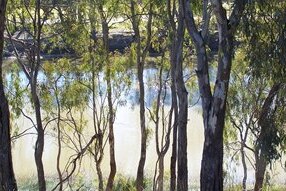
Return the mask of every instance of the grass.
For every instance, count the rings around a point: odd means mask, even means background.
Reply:
[[[86,191],[95,191],[98,184],[99,183],[95,180],[88,180],[82,176],[78,175],[75,179],[74,177],[71,182],[70,180],[70,186],[74,189],[72,190]],[[135,178],[133,177],[128,177],[119,174],[116,177],[113,191],[136,191]],[[26,177],[19,179],[18,180],[18,190],[21,191],[38,191],[37,178],[32,176],[30,177]],[[262,191],[286,191],[286,185],[273,185],[269,186],[265,186]],[[47,186],[47,190],[51,190],[55,185],[57,182],[57,178],[55,177],[48,177],[46,180]],[[241,185],[229,185],[228,187],[223,190],[225,191],[241,191],[242,189]],[[148,191],[152,191],[152,178],[147,178],[144,183],[145,185],[145,190]],[[199,190],[199,186],[197,185],[189,185],[189,190],[192,191],[197,191]],[[168,183],[169,179],[165,179],[165,190],[169,190],[168,185]],[[71,190],[68,186],[69,185],[65,184],[66,191]],[[252,190],[253,186],[249,185],[247,189]]]

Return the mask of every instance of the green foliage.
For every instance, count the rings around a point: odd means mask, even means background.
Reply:
[[[246,54],[250,64],[252,72],[255,76],[258,76],[273,80],[274,81],[285,81],[286,68],[285,65],[285,29],[286,29],[284,25],[286,16],[285,11],[286,4],[285,1],[273,0],[275,1],[262,1],[258,0],[249,3],[246,10],[247,14],[243,18],[243,24],[242,26],[244,34],[244,44],[246,47]]]
[[[134,178],[127,178],[121,175],[118,175],[116,178],[115,184],[114,187],[114,191],[123,191],[121,190],[128,191],[136,191],[136,187],[135,180]]]

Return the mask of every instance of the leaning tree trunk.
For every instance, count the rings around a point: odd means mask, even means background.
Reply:
[[[0,190],[17,190],[17,186],[14,174],[13,167],[11,149],[10,126],[10,116],[8,103],[7,99],[5,95],[2,74],[2,68],[3,62],[2,58],[3,54],[4,36],[6,5],[7,1],[5,0],[1,0],[0,3],[0,59],[0,100],[1,98],[0,105]]]
[[[258,121],[258,125],[261,127],[260,132],[258,137],[257,140],[258,145],[256,145],[255,152],[255,160],[256,164],[255,165],[256,169],[255,174],[255,184],[254,191],[261,191],[263,186],[265,172],[268,161],[266,160],[264,151],[265,151],[267,147],[265,139],[267,139],[267,135],[269,132],[269,128],[273,128],[268,125],[269,116],[268,116],[271,112],[272,108],[270,107],[272,106],[275,99],[275,98],[279,92],[281,87],[281,83],[275,83],[271,88],[263,104]]]

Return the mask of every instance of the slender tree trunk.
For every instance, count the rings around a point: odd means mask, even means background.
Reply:
[[[6,5],[7,1],[1,0],[0,3],[0,100],[1,98],[0,105],[0,191],[10,190],[12,191],[17,190],[17,186],[14,173],[12,159],[11,149],[10,126],[10,116],[8,102],[4,90],[2,72],[2,68],[3,62],[2,58],[3,54],[4,36],[5,21]]]
[[[178,123],[178,166],[177,189],[179,191],[188,191],[188,172],[187,151],[187,131],[188,109],[188,93],[186,89],[185,84],[183,77],[183,72],[182,55],[183,47],[184,31],[185,31],[182,8],[180,5],[180,9],[178,21],[178,25],[176,43],[176,65],[176,87],[179,104]]]
[[[132,0],[130,2],[131,8],[131,12],[132,16],[131,20],[133,29],[135,34],[136,52],[137,74],[139,86],[139,101],[140,107],[139,105],[140,113],[140,123],[141,135],[141,139],[140,158],[137,170],[136,181],[136,190],[139,191],[143,191],[144,189],[144,170],[146,158],[147,140],[147,133],[145,121],[145,94],[143,74],[144,70],[144,64],[147,53],[148,50],[150,46],[151,36],[151,32],[152,14],[151,9],[152,11],[152,4],[150,4],[150,8],[148,16],[147,27],[147,39],[146,46],[144,50],[140,50],[142,49],[140,33],[139,26],[139,18],[136,12],[136,7],[135,9],[136,3]]]
[[[45,191],[46,189],[46,184],[44,170],[42,159],[44,146],[44,130],[42,125],[41,110],[40,102],[36,91],[36,84],[37,83],[31,82],[31,90],[34,108],[35,108],[36,119],[37,129],[37,139],[35,145],[35,150],[34,155],[37,168],[38,181],[39,189],[41,191]]]
[[[111,64],[109,58],[109,37],[108,39],[109,32],[109,28],[105,18],[102,5],[100,5],[99,9],[101,17],[102,23],[103,40],[105,56],[106,63],[107,67],[106,72],[107,94],[108,102],[108,112],[109,110],[108,121],[109,132],[108,136],[109,142],[110,163],[110,171],[107,183],[106,190],[107,191],[111,191],[113,190],[113,186],[114,180],[116,173],[116,164],[115,153],[114,132],[114,125],[113,127],[114,121],[114,116],[112,96],[111,72]]]
[[[172,91],[172,104],[174,107],[174,116],[173,131],[173,135],[172,140],[173,138],[172,148],[172,152],[170,164],[170,191],[175,191],[176,189],[176,176],[177,152],[177,125],[178,111],[176,94],[174,88],[175,88],[174,85],[171,85]]]
[[[34,50],[31,56],[33,60],[30,62],[32,63],[30,80],[31,92],[32,100],[35,111],[36,122],[37,138],[35,145],[35,150],[34,155],[37,169],[38,181],[39,191],[45,191],[46,189],[46,183],[43,163],[42,160],[43,153],[44,149],[44,130],[42,122],[41,111],[41,106],[37,90],[37,81],[38,73],[40,69],[41,59],[40,59],[41,37],[41,31],[42,27],[41,18],[41,14],[40,10],[41,2],[42,1],[38,0],[36,2],[36,10],[35,8],[36,13],[36,17],[34,23],[34,30],[35,42],[36,46],[33,46]]]
[[[55,84],[56,86],[55,90],[57,106],[58,107],[57,120],[57,134],[58,150],[56,164],[57,171],[59,180],[59,191],[62,191],[63,189],[63,180],[62,173],[60,167],[60,163],[62,147],[61,142],[61,130],[60,126],[61,114],[61,107],[60,102],[58,96],[58,92],[57,84]]]
[[[144,190],[143,184],[144,178],[144,169],[146,158],[146,152],[147,134],[145,122],[145,112],[144,93],[145,95],[144,87],[143,72],[144,64],[141,62],[138,63],[138,69],[137,67],[138,73],[139,89],[140,95],[139,99],[140,105],[140,112],[141,140],[141,147],[140,158],[137,172],[136,185],[138,191],[140,191]]]
[[[246,187],[247,175],[247,170],[246,159],[244,147],[245,146],[241,145],[241,150],[240,148],[241,156],[241,160],[243,167],[243,176],[242,185],[243,191],[246,191]]]
[[[103,147],[103,130],[102,130],[100,125],[98,125],[97,117],[96,98],[96,85],[95,83],[96,79],[95,62],[96,61],[92,60],[92,104],[92,112],[93,124],[94,130],[97,135],[94,151],[94,157],[98,179],[98,189],[99,191],[103,191],[103,179],[101,167],[101,163],[104,156]]]
[[[96,163],[96,167],[98,179],[99,183],[98,181],[98,189],[99,191],[103,191],[104,190],[103,187],[104,189],[103,180],[103,176],[101,168],[101,161],[97,161]]]
[[[170,164],[170,191],[175,191],[176,189],[176,182],[177,178],[176,175],[177,155],[177,140],[178,132],[177,134],[178,128],[178,105],[177,101],[176,84],[176,78],[177,58],[176,49],[177,51],[176,31],[173,31],[172,39],[171,52],[171,87],[172,101],[172,105],[174,112],[173,132],[172,139],[173,143],[172,144],[172,152]]]
[[[171,75],[172,81],[171,85],[172,99],[172,106],[174,110],[173,140],[171,162],[170,171],[171,169],[170,186],[170,191],[176,190],[176,185],[178,190],[188,190],[188,178],[187,155],[187,128],[188,106],[188,93],[186,90],[184,81],[183,77],[182,54],[183,49],[184,29],[185,29],[184,24],[183,16],[182,7],[180,7],[178,22],[178,26],[176,27],[171,15],[170,6],[170,1],[168,1],[169,16],[171,21],[172,30],[171,41],[172,39],[171,50]],[[178,157],[178,177],[176,177],[176,163]],[[178,108],[177,98],[179,102],[179,106]]]

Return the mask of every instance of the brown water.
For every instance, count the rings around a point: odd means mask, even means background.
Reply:
[[[116,120],[114,125],[115,131],[115,140],[116,158],[118,173],[129,176],[135,176],[139,159],[140,143],[139,112],[139,108],[137,107],[133,108],[126,106],[118,109]],[[189,109],[188,136],[188,166],[189,178],[192,184],[199,184],[199,178],[203,141],[203,129],[202,118],[198,108]],[[33,152],[34,152],[34,144],[36,139],[35,135],[28,135],[17,140],[13,146],[13,154],[14,168],[17,178],[21,178],[36,177],[36,169]],[[47,134],[43,158],[45,171],[47,176],[56,176],[56,166],[57,146],[56,139]],[[229,176],[228,182],[239,183],[242,179],[242,174],[243,172],[240,164],[229,160],[231,159],[226,159],[226,166]],[[153,135],[149,143],[147,154],[146,167],[146,171],[149,176],[153,176],[156,161],[157,157],[155,149],[155,141]],[[273,172],[269,173],[273,182],[286,183],[285,174],[279,162],[278,164],[272,166]],[[85,157],[82,167],[85,169],[85,175],[92,177],[95,177],[95,165],[92,159]],[[108,176],[109,166],[108,149],[106,152],[102,167],[105,175]],[[69,149],[65,148],[62,155],[62,169],[72,152]],[[248,167],[248,181],[251,185],[254,180],[254,171],[249,162]],[[21,118],[16,122],[24,128],[32,126],[27,119]],[[167,173],[169,172],[170,148],[165,160],[166,164],[165,167]],[[91,113],[87,113],[87,118],[91,120]]]
[[[140,142],[139,111],[138,107],[132,108],[127,106],[119,108],[114,125],[115,133],[115,138],[116,160],[118,167],[118,172],[127,175],[133,176],[136,174],[137,166],[139,160]],[[203,134],[202,118],[197,109],[194,109],[189,111],[188,136],[188,160],[190,179],[198,181],[199,176],[201,155],[202,154]],[[27,135],[17,140],[13,146],[13,157],[15,173],[17,177],[30,177],[36,175],[36,168],[33,155],[34,149],[34,144],[36,139],[36,135]],[[56,170],[57,143],[55,139],[49,135],[47,135],[45,145],[43,159],[46,175],[56,175]],[[154,134],[150,140],[148,147],[146,164],[146,168],[149,175],[153,175],[155,164],[157,157],[155,149],[155,145]],[[62,160],[62,164],[65,164],[71,154],[71,150],[67,149],[63,149]],[[24,128],[31,126],[31,122],[24,118],[21,118],[16,122]],[[90,171],[95,171],[94,164],[91,159],[90,161],[86,161],[85,167]],[[108,153],[106,150],[105,159],[103,162],[103,169],[107,174],[108,170]],[[166,170],[168,171],[169,166],[170,152],[167,153],[166,160]],[[90,118],[91,114],[87,113],[87,118]]]

